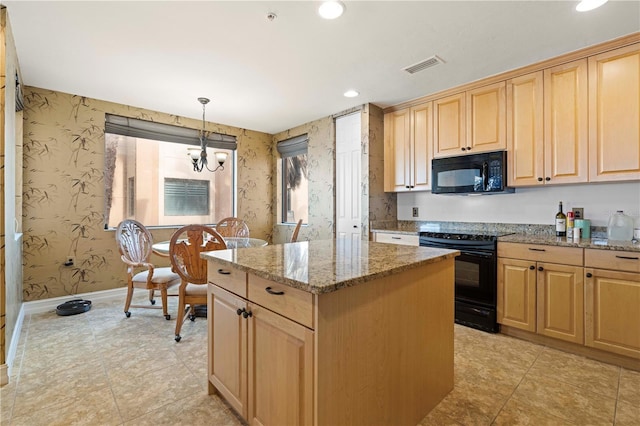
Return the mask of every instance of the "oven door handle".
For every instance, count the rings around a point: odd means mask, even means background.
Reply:
[[[460,250],[462,255],[466,255],[488,259],[494,258],[494,254],[492,253],[476,251],[464,249],[465,250]]]

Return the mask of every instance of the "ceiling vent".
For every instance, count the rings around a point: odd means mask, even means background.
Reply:
[[[414,74],[427,68],[432,67],[444,62],[442,59],[435,55],[428,58],[413,65],[404,68],[402,69],[410,74]]]

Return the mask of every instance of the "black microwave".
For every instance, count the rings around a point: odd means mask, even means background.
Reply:
[[[507,188],[507,151],[496,151],[484,153],[444,158],[432,159],[432,193],[437,194],[489,194],[514,192],[513,188]]]

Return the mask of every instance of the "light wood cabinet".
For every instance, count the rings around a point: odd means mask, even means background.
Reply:
[[[395,192],[425,190],[431,190],[431,162],[433,145],[432,104],[429,102],[424,104],[386,114],[384,118],[384,189],[388,192]]]
[[[640,360],[640,290],[640,253],[634,252],[623,252],[586,249],[585,254],[585,333],[585,342],[587,346],[631,357]],[[615,268],[615,270],[603,268]]]
[[[584,343],[584,316],[583,249],[562,247],[512,243],[498,243],[498,288],[497,305],[498,323],[579,344]]]
[[[640,44],[635,44],[593,56],[588,59],[589,75],[589,148],[590,164],[589,181],[610,181],[640,179]]]
[[[513,187],[541,185],[545,183],[544,158],[543,81],[543,72],[540,71],[514,78],[507,81],[507,156],[508,184]]]
[[[440,99],[434,101],[434,157],[439,157],[469,154],[506,149],[506,105],[505,82],[499,82]]]
[[[402,245],[419,246],[419,238],[417,235],[399,234],[392,233],[374,232],[374,241],[377,242],[396,244]]]

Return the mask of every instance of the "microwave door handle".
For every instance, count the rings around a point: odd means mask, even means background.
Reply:
[[[488,187],[488,164],[485,160],[485,162],[483,162],[482,178],[483,182],[483,190],[486,191],[487,191]]]

